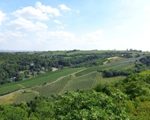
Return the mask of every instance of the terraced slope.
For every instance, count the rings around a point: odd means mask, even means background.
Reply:
[[[115,82],[124,78],[124,77],[121,76],[117,77],[107,78],[103,78],[101,74],[96,71],[99,69],[107,69],[105,68],[113,69],[117,69],[121,67],[122,69],[126,69],[134,66],[135,59],[128,60],[126,59],[121,59],[119,62],[119,60],[115,62],[109,63],[101,66],[91,67],[84,69],[78,71],[73,73],[66,76],[63,76],[57,79],[56,81],[48,83],[44,85],[33,88],[33,90],[38,91],[40,95],[45,96],[50,96],[52,94],[58,93],[60,94],[66,92],[64,91],[69,91],[81,89],[90,89],[100,83],[103,84],[108,84],[114,82]]]
[[[62,92],[62,90],[67,83],[74,78],[75,78],[75,74],[84,70],[84,68],[80,70],[71,74],[64,76],[62,76],[55,81],[50,83],[45,84],[47,85],[38,86],[34,88],[33,89],[33,90],[38,91],[41,96],[50,96],[52,94],[60,93],[61,90]]]
[[[60,88],[64,86],[62,85],[67,83],[64,83],[69,80],[65,78],[68,78],[70,76],[74,76],[76,73],[81,71],[85,69],[86,68],[66,68],[66,69],[54,72],[49,72],[43,75],[42,75],[30,80],[20,82],[7,85],[1,87],[0,90],[0,95],[1,93],[0,99],[0,103],[1,105],[4,101],[7,105],[7,103],[19,103],[24,101],[28,101],[32,99],[36,96],[41,95],[46,96],[53,93],[58,93],[57,90],[58,92]],[[36,84],[31,84],[34,82]],[[46,89],[47,88],[49,89]],[[2,95],[3,94],[5,95]]]
[[[86,89],[90,89],[96,85],[98,80],[97,78],[96,80],[96,73],[97,75],[96,71],[93,71],[93,72],[83,75],[79,77],[77,77],[69,81],[68,82],[65,86],[63,90],[61,91],[63,92],[72,90],[76,90],[80,89],[81,90]]]
[[[65,69],[53,72],[48,72],[44,74],[43,74],[31,79],[18,82],[6,84],[5,85],[1,85],[0,90],[0,95],[4,95],[15,91],[18,90],[26,88],[29,88],[44,84],[52,82],[56,80],[62,76],[65,76],[80,70],[84,68],[67,68]]]
[[[85,68],[65,68],[65,69],[53,72],[49,72],[28,80],[23,81],[9,84],[4,84],[6,85],[1,86],[0,91],[0,95],[5,95],[0,97],[0,103],[2,103],[4,101],[9,101],[5,103],[19,103],[23,101],[28,101],[32,99],[36,96],[40,95],[41,96],[49,96],[53,94],[61,94],[67,91],[72,91],[80,89],[81,90],[90,89],[94,87],[98,84],[110,84],[122,79],[125,77],[119,76],[120,77],[104,78],[102,77],[101,73],[97,72],[97,70],[102,69],[125,69],[132,68],[136,59],[120,59],[120,60],[107,63],[103,65],[93,67]]]
[[[101,74],[99,72],[95,71],[79,76],[74,76],[76,75],[75,73],[68,75],[64,77],[61,77],[55,81],[46,85],[38,86],[32,89],[38,92],[40,96],[49,96],[53,94],[61,94],[67,91],[68,91],[85,90],[90,89],[94,87],[99,84],[109,84],[117,82],[119,80],[125,79],[124,78],[123,76],[108,78],[103,78]]]

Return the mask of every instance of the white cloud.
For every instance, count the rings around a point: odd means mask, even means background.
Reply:
[[[62,22],[58,20],[56,20],[55,18],[54,23],[61,25],[62,25]]]
[[[64,48],[67,46],[71,46],[67,43],[73,40],[74,41],[75,40],[75,36],[73,33],[63,30],[65,26],[61,21],[56,18],[63,15],[59,12],[71,10],[71,9],[66,6],[63,5],[61,11],[60,10],[60,8],[55,8],[48,5],[45,5],[39,2],[35,2],[37,3],[33,6],[27,6],[16,10],[9,14],[10,19],[8,20],[6,24],[2,26],[2,27],[6,28],[2,31],[0,31],[0,40],[1,44],[0,45],[0,49],[18,49],[38,50],[42,49],[47,50],[52,48],[53,49],[58,48],[56,49],[62,48],[60,47]],[[0,11],[0,20],[1,20],[3,13],[2,15]]]
[[[20,18],[22,17],[18,18],[10,22],[9,25],[13,27],[13,29],[20,30],[32,31],[43,30],[47,29],[49,27],[47,25],[41,22],[35,21],[37,22],[33,22],[24,18]]]
[[[55,32],[51,31],[49,32],[48,33],[48,37],[49,35],[51,39],[56,40],[69,40],[69,41],[74,39],[75,37],[75,35],[73,33],[64,31],[53,31]]]
[[[60,16],[61,15],[59,9],[51,7],[52,6],[43,5],[42,3],[38,2],[36,4],[36,8],[40,10],[44,13],[50,14],[51,15],[55,17]]]
[[[57,30],[64,30],[66,25],[59,20],[56,19],[53,21],[56,25]]]
[[[5,19],[6,17],[6,14],[4,12],[0,11],[0,26]]]
[[[103,30],[96,30],[96,31],[88,33],[89,34],[84,35],[84,39],[88,41],[89,42],[97,42],[103,40],[104,36]]]
[[[59,12],[66,11],[70,11],[71,9],[65,5],[63,3],[60,7],[62,8],[55,8],[48,5],[45,5],[40,2],[35,2],[37,3],[33,6],[27,6],[16,10],[9,14],[10,19],[8,20],[6,24],[2,26],[2,27],[6,28],[2,31],[0,31],[0,40],[1,44],[0,45],[0,49],[19,49],[17,50],[25,49],[38,50],[42,49],[46,50],[51,49],[56,49],[68,47],[72,47],[72,44],[71,46],[67,43],[70,43],[68,42],[75,43],[70,41],[75,41],[75,35],[72,33],[68,31],[63,30],[65,25],[59,20],[57,18],[63,15]],[[5,15],[0,10],[0,23]]]
[[[59,9],[51,7],[52,6],[43,5],[42,3],[38,2],[34,5],[36,6],[28,6],[17,10],[13,12],[13,16],[14,15],[17,17],[22,17],[33,20],[33,19],[36,20],[49,20],[49,17],[56,17],[61,16]]]
[[[9,16],[9,19],[5,23],[7,24],[1,24],[5,19],[6,14],[0,11],[0,24],[2,25],[0,28],[5,28],[0,31],[0,49],[12,49],[45,50],[68,49],[122,49],[133,48],[138,49],[149,50],[150,38],[150,33],[149,35],[150,27],[150,9],[149,4],[139,4],[143,2],[140,0],[132,0],[134,1],[126,0],[122,0],[122,3],[116,7],[117,12],[115,12],[113,18],[108,18],[111,19],[105,22],[102,29],[94,26],[94,21],[91,21],[91,32],[86,33],[84,32],[85,28],[81,25],[81,30],[83,29],[82,35],[75,29],[73,29],[75,25],[79,25],[82,23],[78,23],[74,25],[74,21],[66,25],[68,19],[73,20],[68,17],[62,15],[67,11],[71,11],[69,15],[73,15],[70,17],[75,17],[73,14],[79,14],[81,11],[76,11],[70,8],[64,4],[62,4],[56,7],[52,7],[48,5],[45,5],[39,2],[32,6],[27,6],[17,10],[13,12],[12,16]],[[79,17],[82,19],[82,16]],[[66,27],[68,30],[67,32]],[[71,26],[71,28],[68,27]],[[70,32],[75,31],[76,32]]]
[[[29,7],[25,7],[21,9],[17,10],[13,13],[14,16],[19,17],[24,17],[29,19],[42,20],[48,20],[49,18],[47,14],[45,13],[44,13],[38,9],[35,8],[31,6],[27,6]]]
[[[71,7],[70,9],[67,5],[63,4],[60,4],[58,7],[61,9],[59,10],[66,11],[71,11]]]

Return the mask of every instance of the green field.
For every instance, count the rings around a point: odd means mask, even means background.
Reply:
[[[4,84],[6,85],[1,85],[0,90],[0,95],[3,95],[17,90],[26,88],[31,87],[33,87],[39,85],[46,84],[48,82],[52,82],[59,78],[59,77],[68,75],[69,74],[70,74],[82,69],[83,68],[65,68],[65,69],[54,72],[48,72],[44,74],[43,74],[31,79],[18,82],[14,83]]]
[[[133,59],[124,59],[115,57],[115,60],[112,60],[105,64],[91,67],[84,68],[78,67],[80,68],[64,68],[64,69],[53,72],[49,72],[42,74],[30,79],[18,82],[5,84],[6,85],[1,85],[0,90],[0,95],[9,95],[3,98],[10,98],[8,99],[0,99],[0,104],[4,100],[8,101],[8,104],[10,100],[14,102],[15,103],[19,103],[24,101],[28,101],[32,99],[36,96],[49,96],[53,94],[61,94],[67,91],[71,91],[82,90],[91,89],[95,87],[99,84],[111,84],[115,83],[120,80],[124,79],[124,77],[122,76],[107,78],[103,78],[101,73],[96,71],[98,70],[111,69],[116,69],[114,70],[120,69],[124,70],[128,69],[132,69],[134,67],[134,63],[136,59],[132,58]],[[24,90],[20,92],[14,92],[19,90]],[[13,99],[12,96],[16,96]],[[7,94],[10,93],[12,94]]]
[[[31,89],[38,92],[40,96],[49,96],[53,94],[61,94],[67,91],[71,91],[82,90],[90,89],[96,87],[96,85],[101,84],[111,84],[117,82],[119,80],[121,80],[125,78],[121,76],[117,77],[109,78],[103,78],[101,74],[95,71],[88,73],[81,76],[75,76],[76,74],[75,75],[71,74],[72,75],[68,75],[65,77],[61,77],[55,81],[51,83],[49,83],[45,85],[39,86],[33,88]]]
[[[52,94],[59,94],[61,91],[71,78],[71,75],[60,79],[57,81],[47,85],[37,87],[33,88],[34,90],[38,91],[41,96],[50,96]]]
[[[96,72],[95,71],[90,73],[89,73],[73,79],[68,82],[63,90],[64,91],[76,90],[80,89],[81,90],[90,89],[94,87],[98,82],[98,79],[96,79]]]
[[[95,71],[89,72],[89,69],[67,69],[60,72],[62,73],[58,75],[59,72],[53,73],[53,75],[49,74],[47,72],[47,76],[45,77],[44,75],[44,79],[49,77],[49,82],[48,79],[45,79],[46,83],[43,81],[35,84],[29,87],[28,83],[26,88],[26,86],[24,86],[24,89],[21,85],[24,83],[20,84],[21,83],[17,84],[9,85],[9,90],[8,87],[0,88],[1,89],[3,93],[10,92],[10,94],[6,94],[3,99],[0,99],[0,103],[4,103],[2,102],[5,101],[5,103],[19,103],[25,101],[29,101],[33,99],[34,97],[39,96],[43,96],[47,97],[52,95],[53,94],[61,94],[67,91],[85,90],[94,88],[96,85],[101,84],[110,84],[115,83],[120,80],[124,79],[124,77],[120,76],[121,77],[103,78],[102,76],[99,72]],[[21,89],[21,91],[15,92],[12,91],[15,86],[18,86],[18,89],[15,90],[17,90]],[[78,73],[83,73],[85,74],[80,75],[80,77]],[[40,79],[42,79],[42,76],[40,76]],[[50,79],[53,76],[53,80]],[[68,72],[68,74],[65,73]],[[38,84],[41,83],[43,84]],[[22,89],[20,88],[22,87]],[[54,76],[55,74],[55,77]],[[54,79],[55,78],[55,81]]]

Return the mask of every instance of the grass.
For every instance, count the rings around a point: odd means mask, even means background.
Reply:
[[[18,104],[19,103],[31,101],[32,99],[39,95],[40,94],[36,91],[33,91],[29,89],[27,90],[28,89],[24,90],[21,90],[10,93],[6,95],[0,97],[0,104],[14,104],[12,103]]]
[[[68,68],[54,72],[51,72],[44,74],[43,75],[29,80],[31,82],[26,81],[23,83],[21,84],[27,87],[31,87],[36,85],[40,85],[45,83],[48,82],[52,82],[59,78],[59,77],[68,75],[69,74],[73,73],[81,69],[82,68]],[[36,79],[36,84],[35,82]]]
[[[118,61],[124,60],[126,58],[116,56],[115,57],[111,57],[106,59],[103,63],[103,64],[114,63]]]
[[[146,101],[139,103],[138,107],[135,109],[131,116],[131,120],[150,120],[150,101]]]
[[[141,75],[145,75],[143,76],[147,75],[150,75],[150,70],[144,70],[146,71],[143,71],[139,74]]]
[[[0,60],[0,64],[2,64],[4,61],[5,60]]]
[[[37,96],[39,96],[38,92],[30,91],[26,91],[22,92],[16,95],[15,100],[14,98],[14,103],[17,104],[24,102],[28,102],[32,100]]]
[[[52,82],[59,78],[59,77],[68,75],[69,74],[73,73],[79,70],[81,70],[81,68],[64,68],[66,69],[56,71],[54,72],[48,72],[44,74],[42,74],[34,78],[18,82],[14,83],[11,83],[3,85],[0,86],[0,95],[2,95],[18,90],[24,88],[33,87],[35,86],[44,84],[48,82]]]
[[[43,86],[40,86],[33,89],[37,91],[38,91],[41,96],[49,96],[53,94],[57,94],[61,92],[61,91],[67,83],[71,78],[71,75],[68,76],[56,81],[57,82],[54,82],[51,84]]]
[[[106,64],[99,67],[99,69],[112,69],[117,70],[117,69],[121,70],[132,69],[134,67],[134,63],[136,59],[135,58],[131,58],[129,59],[124,59],[119,61]]]
[[[12,93],[5,95],[1,97],[0,98],[0,104],[11,104],[15,102],[16,97],[18,93],[14,92],[15,93]]]
[[[16,86],[18,86],[20,90],[0,97],[0,103],[2,103],[5,101],[6,101],[5,103],[15,103],[26,102],[31,100],[36,96],[42,96],[47,97],[52,95],[53,94],[61,94],[67,91],[75,91],[79,89],[82,90],[92,89],[93,88],[97,86],[95,85],[102,84],[111,84],[115,83],[120,80],[124,79],[124,77],[120,76],[119,77],[103,78],[100,72],[94,71],[90,72],[91,68],[90,70],[76,69],[66,69],[61,71],[59,71],[55,73],[54,71],[52,75],[47,73],[45,77],[43,78],[47,78],[43,80],[45,81],[39,82],[37,82],[33,85],[29,83],[31,82],[27,83],[30,84],[30,87],[28,87],[20,83],[18,84],[14,84],[13,86],[9,85],[9,87],[13,87],[7,90],[8,86],[7,85],[5,89],[0,88],[1,89],[5,92],[2,93],[6,93],[8,91],[15,90],[13,88]],[[42,80],[42,76],[40,76],[40,79]],[[26,88],[22,89],[20,89],[24,87]],[[46,83],[44,82],[47,81]],[[78,74],[79,73],[81,74]]]
[[[116,77],[104,78],[100,78],[99,83],[100,84],[107,84],[112,85],[121,80],[125,79],[125,77],[123,76],[118,76]]]
[[[95,69],[94,67],[90,67],[86,69],[75,74],[76,77],[78,77],[89,73],[96,70]]]
[[[76,74],[76,76],[81,76],[88,73],[92,72],[93,71],[102,70],[106,69],[105,70],[111,69],[116,70],[124,70],[133,69],[135,65],[134,63],[136,59],[134,58],[130,58],[128,59],[120,59],[114,62],[115,61],[106,64],[92,67],[88,67],[88,68]]]
[[[81,90],[86,89],[90,89],[96,84],[97,80],[95,79],[96,75],[96,72],[91,72],[93,73],[89,73],[79,77],[73,79],[69,81],[66,85],[63,90],[65,93],[65,91],[76,90],[80,89]]]
[[[82,71],[77,73],[77,74],[76,73],[74,77],[74,75],[70,75],[59,79],[49,84],[41,86],[36,86],[38,87],[33,88],[33,90],[38,91],[41,96],[49,96],[53,94],[61,94],[65,92],[66,91],[75,91],[79,89],[82,90],[90,89],[94,87],[98,84],[112,84],[116,82],[125,78],[125,77],[120,76],[118,77],[107,78],[103,78],[101,74],[95,71],[90,72],[86,73],[84,71],[83,69],[83,72]],[[80,74],[80,76],[77,75],[79,73],[85,73],[85,74],[82,75]]]
[[[49,96],[52,94],[56,94],[56,93],[60,94],[65,92],[66,91],[72,91],[80,89],[84,90],[86,89],[90,89],[97,85],[98,84],[112,84],[120,80],[124,79],[124,77],[120,76],[119,77],[105,78],[102,77],[101,73],[97,72],[98,69],[127,69],[133,67],[135,59],[121,59],[119,60],[111,63],[111,62],[104,65],[97,66],[85,68],[64,68],[63,70],[59,70],[54,72],[48,72],[44,74],[42,74],[34,78],[18,82],[14,83],[10,83],[3,85],[0,86],[0,95],[4,95],[16,91],[20,89],[27,90],[27,89],[31,89],[33,91],[20,93],[15,95],[14,99],[17,95],[16,101],[14,102],[26,101],[31,99],[37,95],[39,95],[37,93],[42,96]],[[9,96],[8,98],[12,98],[10,100],[13,98]]]

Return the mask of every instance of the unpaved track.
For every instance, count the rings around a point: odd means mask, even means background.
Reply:
[[[31,87],[32,88],[24,88],[24,86],[20,85],[22,88],[23,89],[20,89],[16,91],[9,93],[5,95],[0,96],[0,105],[1,103],[1,102],[6,100],[7,101],[11,103],[12,101],[13,103],[13,99],[19,94],[23,93],[25,91],[36,93],[38,96],[39,94],[40,93],[34,90],[33,89],[33,88],[38,87],[42,87],[43,85]],[[45,85],[43,86],[47,86],[55,83],[65,78],[65,77],[72,76],[74,77],[76,73],[80,72],[86,69],[87,68],[84,68],[78,71],[65,76],[62,76],[55,80],[55,81],[48,83]]]
[[[87,68],[84,68],[78,71],[65,76],[62,76],[57,79],[54,81],[46,84],[45,86],[47,86],[55,83],[65,78],[65,77],[69,77],[70,76],[75,77],[75,73],[76,74],[86,69]]]

